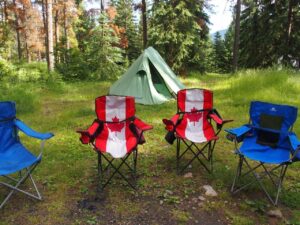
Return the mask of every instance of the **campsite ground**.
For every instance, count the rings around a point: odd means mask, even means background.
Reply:
[[[116,178],[106,189],[104,193],[97,193],[96,155],[89,147],[81,144],[75,131],[78,128],[85,128],[94,120],[94,98],[107,92],[110,82],[82,82],[78,83],[40,84],[18,84],[10,87],[3,98],[15,100],[18,105],[18,117],[37,130],[54,132],[56,136],[47,143],[42,162],[34,174],[44,198],[42,202],[30,200],[20,194],[14,195],[4,209],[0,211],[0,224],[107,224],[248,224],[300,224],[300,163],[292,165],[287,174],[279,208],[283,214],[283,219],[268,217],[267,212],[273,208],[255,185],[240,194],[233,196],[228,192],[238,160],[232,152],[233,144],[225,139],[225,132],[221,133],[215,152],[215,169],[213,174],[207,174],[196,161],[187,172],[192,172],[193,178],[186,178],[175,173],[175,146],[167,144],[164,139],[165,131],[161,119],[170,117],[176,112],[176,104],[174,100],[164,104],[151,106],[137,105],[137,116],[147,122],[153,125],[154,129],[146,134],[147,143],[139,148],[138,173],[138,191],[134,192]],[[215,106],[223,117],[235,120],[228,127],[240,126],[248,121],[248,108],[251,100],[261,100],[294,105],[300,107],[300,75],[285,71],[273,71],[246,71],[234,76],[213,74],[202,76],[193,73],[190,78],[181,80],[189,87],[207,88],[214,91]],[[199,196],[204,196],[203,185],[210,184],[218,193],[218,197],[208,197],[203,201],[199,200]],[[38,153],[38,141],[22,136],[24,144]],[[300,119],[295,126],[295,130],[300,136]],[[0,188],[0,196],[4,197],[5,189]]]

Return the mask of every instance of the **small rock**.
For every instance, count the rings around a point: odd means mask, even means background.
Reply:
[[[279,209],[275,209],[273,210],[269,210],[267,213],[268,216],[273,217],[282,218],[283,217],[282,213]]]
[[[204,185],[203,188],[204,188],[206,192],[205,193],[206,196],[216,197],[218,195],[216,191],[211,187],[213,186],[208,185]]]
[[[203,202],[199,202],[198,205],[198,207],[201,207],[205,204]]]
[[[190,170],[192,167],[191,163],[188,167]]]
[[[163,200],[160,200],[160,205],[164,204],[163,203]]]
[[[200,222],[197,220],[195,220],[195,223],[198,224]]]
[[[169,190],[164,191],[169,195],[173,195],[173,192]]]
[[[197,198],[192,198],[192,200],[195,204],[198,200]]]
[[[193,210],[196,210],[196,207],[192,207]]]
[[[190,172],[189,172],[185,174],[184,177],[185,178],[192,178],[193,176],[194,175]]]
[[[201,201],[205,201],[205,197],[201,196],[200,196],[197,198]]]

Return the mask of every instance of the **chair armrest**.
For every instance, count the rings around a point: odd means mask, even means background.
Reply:
[[[169,131],[173,131],[175,127],[176,126],[180,116],[181,115],[178,114],[174,115],[169,121],[168,119],[164,119],[162,120],[163,122],[166,126],[165,128]]]
[[[235,139],[239,141],[242,141],[244,135],[245,135],[252,130],[251,126],[247,125],[243,125],[243,126],[236,128],[229,129],[225,129],[226,132],[228,133],[227,138],[229,140],[233,141]]]
[[[300,146],[300,142],[297,137],[295,133],[291,132],[292,133],[289,133],[288,137],[292,148],[295,152]]]
[[[142,131],[145,131],[153,129],[153,126],[150,125],[137,118],[135,118],[133,122],[136,127]]]
[[[208,117],[212,119],[216,122],[217,126],[217,129],[220,130],[221,130],[224,124],[234,121],[232,120],[226,120],[222,119],[222,118],[216,109],[213,109],[208,115]]]
[[[295,133],[291,132],[290,132],[288,136],[289,140],[290,143],[293,151],[292,152],[292,156],[291,160],[296,160],[296,161],[300,160],[300,142]]]
[[[89,144],[87,143],[93,142],[93,141],[97,135],[101,132],[103,128],[103,123],[102,125],[96,120],[95,120],[90,127],[86,130],[79,129],[75,131],[81,135],[80,137],[80,141],[84,144]]]
[[[16,119],[14,122],[15,126],[24,133],[28,136],[42,140],[46,140],[51,138],[55,135],[51,133],[40,133],[32,129],[23,122],[20,120]]]

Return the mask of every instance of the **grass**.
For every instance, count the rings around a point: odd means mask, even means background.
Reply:
[[[148,224],[180,224],[207,223],[218,224],[218,220],[224,224],[281,224],[287,221],[291,224],[299,224],[300,194],[300,164],[295,163],[288,171],[285,182],[286,189],[281,196],[280,208],[286,220],[275,220],[267,216],[264,212],[272,208],[256,185],[236,196],[231,196],[228,192],[237,163],[237,158],[232,154],[233,144],[225,140],[225,132],[221,133],[215,152],[215,172],[209,176],[199,164],[194,163],[190,171],[194,174],[192,179],[176,175],[175,168],[175,146],[169,145],[164,139],[165,131],[161,118],[170,118],[176,111],[176,101],[171,101],[161,105],[149,106],[137,105],[137,116],[147,122],[153,125],[154,129],[146,134],[147,143],[140,147],[138,166],[138,193],[133,192],[117,179],[101,194],[96,192],[97,183],[96,156],[90,147],[81,144],[75,131],[78,128],[86,128],[94,119],[94,99],[98,96],[106,94],[111,83],[107,82],[53,83],[38,84],[24,83],[1,85],[0,99],[17,101],[18,117],[37,130],[55,132],[55,137],[47,142],[42,162],[34,174],[44,198],[42,202],[32,201],[17,193],[0,212],[0,224]],[[189,87],[199,87],[213,90],[215,106],[224,118],[235,119],[228,127],[235,127],[248,122],[249,103],[253,100],[260,100],[293,105],[300,107],[300,75],[289,71],[261,70],[242,71],[235,76],[211,74],[203,76],[195,74],[181,81]],[[212,185],[219,194],[215,199],[208,198],[203,207],[190,200],[204,194],[202,186],[206,184]],[[22,135],[22,140],[27,147],[38,153],[39,142]],[[300,136],[300,119],[293,128]],[[0,188],[0,197],[4,196],[7,190]],[[84,200],[89,207],[79,207]]]

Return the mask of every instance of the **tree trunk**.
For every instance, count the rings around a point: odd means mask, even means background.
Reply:
[[[55,40],[55,62],[56,64],[59,63],[60,59],[59,61],[58,51],[59,35],[59,31],[58,16],[59,10],[57,10],[55,11],[54,24],[54,30],[55,34],[54,32]],[[54,2],[57,3],[57,0]]]
[[[69,45],[68,30],[67,24],[66,9],[66,5],[64,4],[63,14],[64,16],[64,29],[65,45],[65,49],[67,49],[63,52],[65,53],[64,57],[64,61],[67,62],[68,62],[68,51],[70,47]]]
[[[293,10],[294,0],[289,0],[288,6],[287,23],[286,37],[285,44],[285,48],[284,61],[286,61],[287,62],[289,58],[288,56],[290,47],[290,43],[292,30],[293,22]]]
[[[47,17],[48,39],[48,45],[49,51],[48,55],[49,59],[48,68],[49,71],[53,71],[54,67],[54,59],[53,42],[53,25],[52,8],[52,0],[47,0]]]
[[[241,0],[237,0],[236,6],[235,9],[235,31],[234,38],[233,55],[233,72],[236,72],[238,68],[239,51],[240,33],[240,20],[241,4]]]
[[[28,63],[32,62],[31,61],[31,57],[29,47],[27,41],[28,39],[26,33],[25,36],[25,43],[26,57]]]
[[[4,12],[4,22],[7,23],[8,19],[7,5],[7,4],[6,0],[4,0],[4,10],[3,8]]]
[[[68,26],[67,22],[68,23],[66,15],[66,7],[64,4],[64,12],[63,10],[64,18],[64,32],[66,44],[66,49],[69,50],[70,46],[69,47],[70,43],[69,45],[68,30]]]
[[[143,44],[144,50],[147,46],[147,21],[146,8],[147,10],[146,0],[142,0],[142,16],[143,32]]]
[[[42,0],[42,11],[43,21],[45,33],[45,53],[47,64],[48,66],[49,64],[49,54],[48,37],[48,32],[47,15],[47,4],[46,0]]]
[[[21,61],[22,57],[21,41],[20,38],[19,26],[19,22],[18,15],[16,11],[17,9],[16,0],[13,0],[13,2],[15,9],[14,13],[15,15],[15,25],[17,40],[18,57],[19,61]]]
[[[104,4],[103,0],[100,0],[100,15],[104,10]]]

